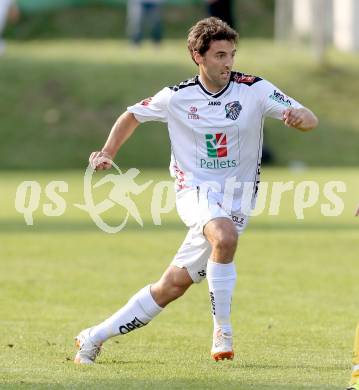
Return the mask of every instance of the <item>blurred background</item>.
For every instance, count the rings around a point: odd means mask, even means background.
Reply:
[[[193,76],[197,71],[187,52],[185,39],[189,28],[198,20],[211,14],[220,16],[236,28],[241,36],[235,69],[269,79],[285,92],[312,109],[320,117],[320,128],[309,136],[286,129],[279,122],[267,120],[265,138],[265,161],[274,165],[325,166],[356,166],[359,161],[359,118],[357,114],[359,82],[359,0],[127,0],[0,0],[0,27],[3,31],[0,46],[0,169],[49,169],[80,168],[86,166],[88,153],[101,147],[112,124],[127,106],[152,95],[166,85],[172,85]],[[169,142],[165,126],[157,123],[143,125],[122,150],[118,160],[123,166],[150,167],[165,167],[169,158]]]
[[[359,0],[69,0],[0,0],[0,379],[0,385],[31,388],[142,389],[260,389],[277,390],[322,389],[337,390],[349,380],[352,339],[358,315],[358,218],[353,217],[359,202],[358,170],[359,154]],[[283,194],[278,215],[270,214],[272,191],[268,190],[264,212],[251,220],[249,229],[241,238],[237,264],[240,278],[234,299],[236,310],[232,313],[241,358],[224,368],[214,367],[207,357],[211,331],[207,283],[197,286],[162,314],[155,326],[112,343],[94,370],[79,370],[73,364],[73,337],[80,330],[105,318],[142,286],[157,279],[171,260],[187,231],[174,211],[162,215],[162,226],[154,225],[151,210],[155,183],[169,179],[168,169],[170,146],[165,124],[156,122],[141,125],[114,160],[122,168],[139,167],[138,185],[153,179],[154,184],[142,194],[133,197],[144,222],[143,228],[132,218],[119,234],[107,234],[98,228],[88,213],[75,206],[84,202],[84,175],[90,153],[101,148],[113,123],[126,107],[155,93],[164,87],[192,77],[198,72],[186,49],[187,30],[198,20],[211,14],[221,16],[238,29],[241,36],[234,69],[265,78],[314,111],[320,119],[319,129],[304,133],[287,128],[279,121],[267,120],[265,124],[265,161],[273,166],[263,168],[262,183],[286,182],[318,185],[318,202],[310,202],[309,186],[302,196],[306,199],[305,219],[299,220],[294,207],[298,199],[297,192],[289,191]],[[124,219],[125,209],[116,203],[101,216],[110,226],[119,226]],[[109,183],[91,191],[96,204],[108,200],[113,185]],[[23,211],[16,209],[16,198],[33,216],[33,225],[26,225]],[[343,185],[333,188],[331,200],[324,186],[334,182]],[[33,186],[18,196],[23,181],[31,181]],[[63,182],[63,189],[51,187],[55,180]],[[332,217],[323,217],[323,206],[330,210]],[[99,182],[102,173],[96,173],[92,180]]]

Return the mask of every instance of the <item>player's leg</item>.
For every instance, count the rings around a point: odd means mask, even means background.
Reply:
[[[228,218],[215,218],[207,223],[204,228],[204,234],[211,246],[211,253],[207,265],[207,278],[210,296],[214,326],[214,334],[212,350],[212,356],[215,360],[232,359],[234,355],[232,344],[232,330],[230,318],[232,296],[236,280],[236,270],[233,260],[237,245],[238,234],[234,223]]]
[[[183,295],[188,288],[194,283],[188,272],[186,268],[181,268],[174,265],[170,265],[160,279],[160,280],[153,284],[151,288],[151,292],[154,299],[160,307],[164,308],[171,302]]]
[[[359,323],[358,323],[355,336],[354,343],[353,357],[352,364],[352,372],[351,376],[350,387],[347,389],[355,390],[359,390]]]
[[[148,285],[139,291],[119,310],[110,317],[98,325],[84,330],[76,338],[77,344],[79,350],[75,358],[75,362],[81,364],[92,364],[96,358],[100,351],[101,345],[110,338],[119,335],[124,335],[130,332],[146,325],[155,317],[159,314],[166,305],[181,296],[189,287],[193,282],[186,269],[171,264],[162,276],[160,280],[152,285]]]
[[[143,38],[143,25],[144,21],[143,19],[144,15],[143,14],[144,12],[142,3],[137,1],[127,1],[127,33],[132,44],[136,45],[140,44]]]

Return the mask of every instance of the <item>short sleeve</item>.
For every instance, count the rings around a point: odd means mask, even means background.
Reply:
[[[262,80],[254,86],[259,97],[262,107],[263,116],[282,120],[282,115],[284,110],[291,107],[294,108],[302,108],[303,106],[298,102],[294,99],[284,94],[281,90],[271,83],[265,80]]]
[[[134,114],[135,118],[141,123],[149,121],[154,121],[167,122],[168,112],[168,105],[172,92],[170,88],[166,87],[160,91],[152,97],[147,98],[139,102],[134,105],[127,108],[127,111]]]

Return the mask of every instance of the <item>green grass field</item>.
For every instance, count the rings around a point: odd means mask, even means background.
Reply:
[[[340,194],[346,207],[339,217],[322,217],[319,205],[326,202],[322,195],[318,204],[304,212],[305,220],[297,220],[292,209],[293,193],[284,194],[279,216],[268,216],[268,204],[262,216],[253,218],[245,234],[241,237],[236,259],[239,278],[233,302],[236,359],[232,362],[213,363],[209,356],[211,340],[211,315],[206,283],[192,287],[184,297],[172,304],[147,327],[108,342],[95,367],[77,367],[72,362],[74,351],[73,338],[79,330],[102,320],[125,303],[130,296],[145,284],[156,280],[169,262],[187,231],[174,212],[164,216],[162,226],[153,226],[149,211],[152,187],[135,200],[144,219],[143,229],[132,220],[123,231],[115,235],[105,234],[97,228],[86,213],[74,207],[73,203],[82,203],[82,171],[4,171],[0,173],[1,202],[0,211],[0,388],[25,388],[184,389],[288,390],[307,389],[343,389],[348,380],[353,335],[358,315],[359,288],[357,270],[358,220],[353,215],[359,200],[358,177],[354,169],[313,169],[297,172],[273,168],[264,170],[263,181],[317,180],[321,189],[326,181],[339,180],[346,182],[347,192]],[[34,213],[34,226],[26,226],[23,216],[15,211],[14,200],[17,187],[23,180],[37,180],[43,188],[39,210]],[[69,185],[69,192],[62,194],[68,207],[60,217],[45,217],[42,211],[43,204],[48,202],[44,193],[45,184],[53,180],[65,180]],[[146,171],[139,176],[139,184],[151,179],[156,181],[169,179],[165,170]],[[107,216],[107,221],[119,224],[121,212],[120,207]],[[97,196],[104,198],[109,187]]]
[[[313,64],[310,50],[302,46],[276,46],[267,40],[241,39],[235,69],[263,76],[315,111],[320,120],[319,129],[306,135],[286,128],[277,121],[267,121],[265,141],[274,153],[278,168],[264,168],[262,181],[317,181],[321,187],[318,204],[304,211],[305,220],[298,220],[293,210],[293,192],[284,194],[278,216],[268,216],[269,202],[263,214],[252,219],[246,233],[241,237],[236,259],[239,278],[233,301],[236,361],[216,363],[209,358],[212,331],[210,309],[206,283],[194,287],[180,300],[172,304],[148,327],[108,342],[96,367],[76,367],[72,362],[75,350],[72,338],[83,328],[101,321],[124,304],[130,296],[144,285],[157,279],[171,260],[187,231],[174,211],[162,217],[162,226],[154,226],[150,213],[152,186],[135,199],[144,221],[143,229],[133,219],[119,234],[111,235],[100,231],[87,214],[73,205],[83,202],[83,176],[88,153],[101,146],[114,120],[129,105],[156,92],[165,85],[171,85],[192,76],[197,71],[187,54],[184,40],[166,40],[161,50],[155,53],[149,44],[134,52],[123,40],[55,39],[39,41],[10,41],[5,55],[0,58],[0,167],[0,388],[223,389],[250,390],[343,389],[349,377],[352,340],[357,319],[359,290],[357,270],[358,219],[353,216],[359,201],[358,172],[358,119],[359,57],[329,50],[327,67],[320,68]],[[168,135],[163,124],[151,123],[140,128],[121,151],[116,161],[122,167],[146,167],[137,182],[170,180],[165,169],[169,155]],[[42,189],[39,207],[34,213],[34,226],[27,226],[23,216],[14,210],[17,187],[25,180],[38,180]],[[44,216],[43,207],[48,202],[44,187],[53,179],[68,182],[68,192],[61,194],[67,206],[62,216],[54,217]],[[326,181],[344,181],[347,192],[340,194],[345,207],[340,217],[321,216],[321,205],[329,202],[322,193]],[[123,211],[117,206],[103,215],[107,222],[115,225],[121,222]],[[107,184],[95,196],[97,201],[105,200],[111,187]],[[301,161],[311,169],[291,171],[282,166],[302,166],[291,161]]]

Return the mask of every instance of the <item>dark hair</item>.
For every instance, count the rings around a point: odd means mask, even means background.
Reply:
[[[188,49],[194,62],[194,52],[198,52],[200,55],[204,55],[209,48],[211,41],[218,40],[223,40],[232,41],[236,43],[238,39],[238,33],[233,29],[225,22],[218,18],[214,17],[210,17],[201,20],[196,23],[189,31],[187,42]]]

